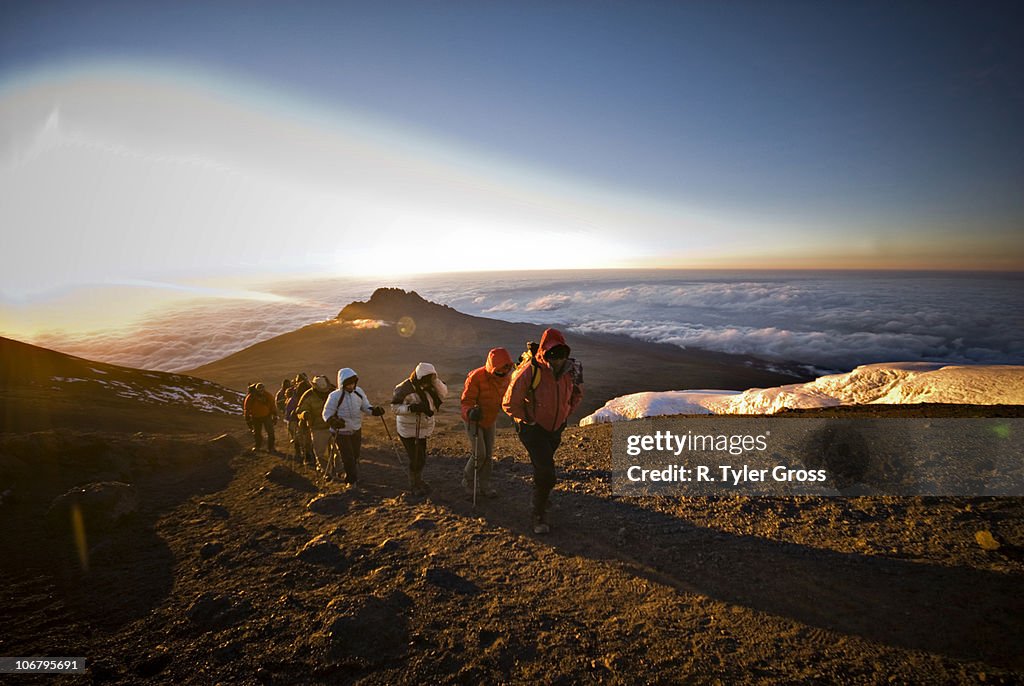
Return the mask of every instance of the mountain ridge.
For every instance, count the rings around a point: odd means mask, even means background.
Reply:
[[[562,327],[575,356],[585,367],[586,390],[580,413],[591,413],[613,396],[655,388],[666,391],[681,384],[729,388],[737,390],[809,380],[805,372],[779,373],[780,366],[753,358],[642,341],[623,335],[575,333],[554,322],[543,325],[478,317],[425,299],[417,293],[393,288],[377,288],[367,301],[355,301],[342,308],[334,319],[312,324],[255,344],[215,362],[202,365],[186,372],[239,390],[258,378],[270,388],[278,388],[281,380],[302,371],[334,377],[340,367],[351,367],[359,373],[361,385],[374,402],[387,402],[395,385],[407,376],[419,361],[432,362],[450,388],[451,398],[444,410],[456,404],[466,374],[484,363],[489,348],[504,347],[516,358],[529,340],[538,341],[545,327]]]

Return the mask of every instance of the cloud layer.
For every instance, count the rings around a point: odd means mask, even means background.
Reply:
[[[732,278],[722,273],[669,275],[659,272],[615,274],[570,272],[560,276],[514,273],[498,275],[465,274],[407,278],[385,283],[332,279],[282,283],[262,289],[284,297],[277,301],[227,300],[221,299],[197,301],[149,316],[132,330],[73,336],[53,333],[36,337],[33,342],[90,358],[137,367],[176,371],[213,361],[262,340],[332,317],[349,301],[367,298],[377,284],[416,289],[425,297],[471,314],[558,326],[582,333],[617,333],[651,341],[813,365],[824,370],[848,370],[860,364],[894,361],[1003,364],[1024,362],[1024,320],[1019,307],[1022,279],[1016,276],[866,275],[808,275]]]

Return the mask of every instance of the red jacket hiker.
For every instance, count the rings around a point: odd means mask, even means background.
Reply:
[[[511,356],[505,348],[494,348],[489,351],[485,366],[475,369],[468,374],[461,397],[461,414],[464,421],[470,422],[467,412],[477,405],[481,410],[479,425],[486,428],[494,425],[502,405],[502,401],[510,381],[510,376],[499,377],[493,372],[513,363]]]
[[[568,347],[562,334],[557,329],[549,328],[544,331],[540,342],[536,365],[539,369],[540,379],[536,388],[531,392],[534,370],[534,364],[524,364],[515,370],[503,401],[503,410],[518,422],[533,423],[550,432],[555,432],[565,423],[582,400],[582,389],[575,385],[572,375],[566,368],[557,379],[544,357],[545,353],[558,345]]]

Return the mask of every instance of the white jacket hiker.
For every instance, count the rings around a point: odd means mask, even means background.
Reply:
[[[350,368],[343,368],[338,371],[338,388],[330,393],[323,408],[323,419],[330,425],[333,417],[340,417],[344,422],[344,426],[336,431],[342,435],[353,433],[361,428],[363,414],[371,415],[373,408],[364,391],[357,385],[351,392],[344,389],[346,379],[358,379],[356,372]]]
[[[412,375],[396,387],[392,400],[392,409],[396,416],[396,426],[399,436],[403,438],[426,438],[432,434],[435,424],[434,414],[448,394],[447,386],[437,376],[433,365],[422,361],[416,367]],[[426,388],[424,382],[429,378],[432,383]]]

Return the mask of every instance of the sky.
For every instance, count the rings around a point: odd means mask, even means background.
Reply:
[[[465,270],[646,267],[946,269],[1019,270],[1024,268],[1024,15],[1013,3],[822,2],[75,2],[8,2],[0,5],[0,219],[5,243],[0,262],[0,303],[8,320],[55,298],[118,285],[174,293],[226,288],[223,279],[298,274],[371,276]]]

